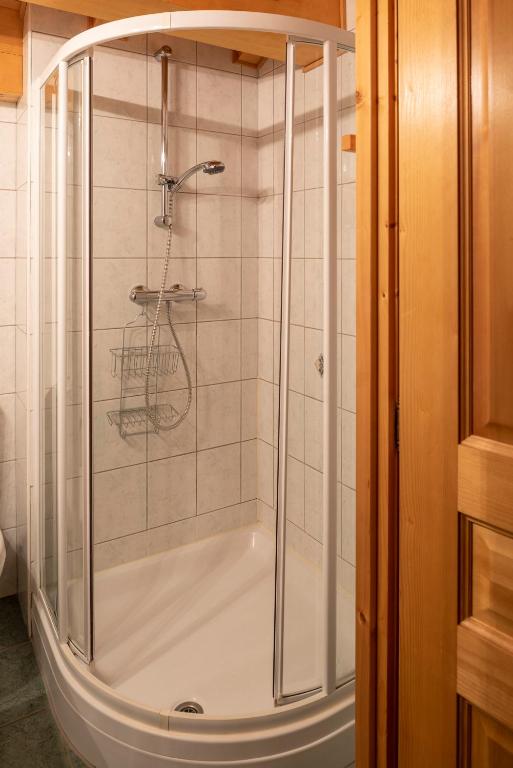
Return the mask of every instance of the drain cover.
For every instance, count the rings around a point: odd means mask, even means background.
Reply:
[[[174,710],[180,712],[192,714],[203,714],[204,712],[203,707],[198,703],[194,701],[187,701],[177,704],[174,708]]]

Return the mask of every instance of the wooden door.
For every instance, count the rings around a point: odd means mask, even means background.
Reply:
[[[460,518],[460,600],[457,636],[457,690],[460,702],[461,764],[470,767],[513,766],[513,127],[513,3],[509,0],[471,0],[461,8],[462,65],[461,70],[462,128],[462,239],[460,444],[458,450],[458,507]]]
[[[399,202],[400,447],[399,580],[399,767],[511,768],[513,764],[513,2],[509,0],[467,0],[423,3],[418,0],[398,0],[399,56]]]

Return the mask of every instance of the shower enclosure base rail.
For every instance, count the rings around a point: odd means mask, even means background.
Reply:
[[[94,677],[89,668],[73,655],[67,644],[59,643],[40,595],[35,594],[33,609],[33,640],[37,659],[54,716],[76,751],[96,768],[112,768],[129,764],[133,768],[156,768],[161,765],[177,768],[233,768],[243,766],[262,768],[309,768],[316,765],[325,768],[344,768],[354,761],[354,683],[348,683],[328,697],[319,695],[303,701],[283,706],[265,715],[226,718],[204,715],[192,715],[171,710],[158,710],[133,703]]]

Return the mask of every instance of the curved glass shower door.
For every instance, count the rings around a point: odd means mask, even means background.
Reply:
[[[42,446],[40,514],[41,542],[41,587],[61,638],[68,641],[75,652],[86,660],[91,658],[90,539],[90,481],[89,376],[90,344],[89,323],[90,247],[90,106],[91,60],[83,56],[69,65],[62,63],[41,88],[41,190],[42,198],[40,228],[41,258],[40,328],[41,342],[41,442]]]
[[[351,212],[348,206],[354,178],[342,164],[337,135],[345,117],[343,96],[351,95],[351,53],[339,51],[328,42],[319,51],[318,67],[305,70],[295,62],[304,50],[304,40],[290,41],[287,47],[287,62],[281,78],[285,83],[285,113],[282,251],[280,389],[277,489],[278,560],[276,594],[275,700],[283,704],[319,691],[330,692],[354,677],[354,519],[354,386],[354,250],[341,234]]]

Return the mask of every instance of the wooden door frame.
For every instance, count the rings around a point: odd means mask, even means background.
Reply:
[[[457,463],[459,408],[458,348],[459,318],[458,18],[457,1],[398,0],[398,55],[399,219],[400,223],[399,264],[400,307],[399,312],[399,359],[401,402],[399,520],[400,569],[399,638],[398,768],[455,767],[457,758],[456,635],[458,616],[458,554]]]
[[[397,717],[397,657],[398,615],[397,611],[398,545],[397,485],[398,467],[396,444],[397,399],[397,293],[396,284],[397,268],[396,33],[396,0],[357,0],[356,46],[357,120],[357,455],[356,592],[356,763],[359,768],[393,768],[396,761]]]

